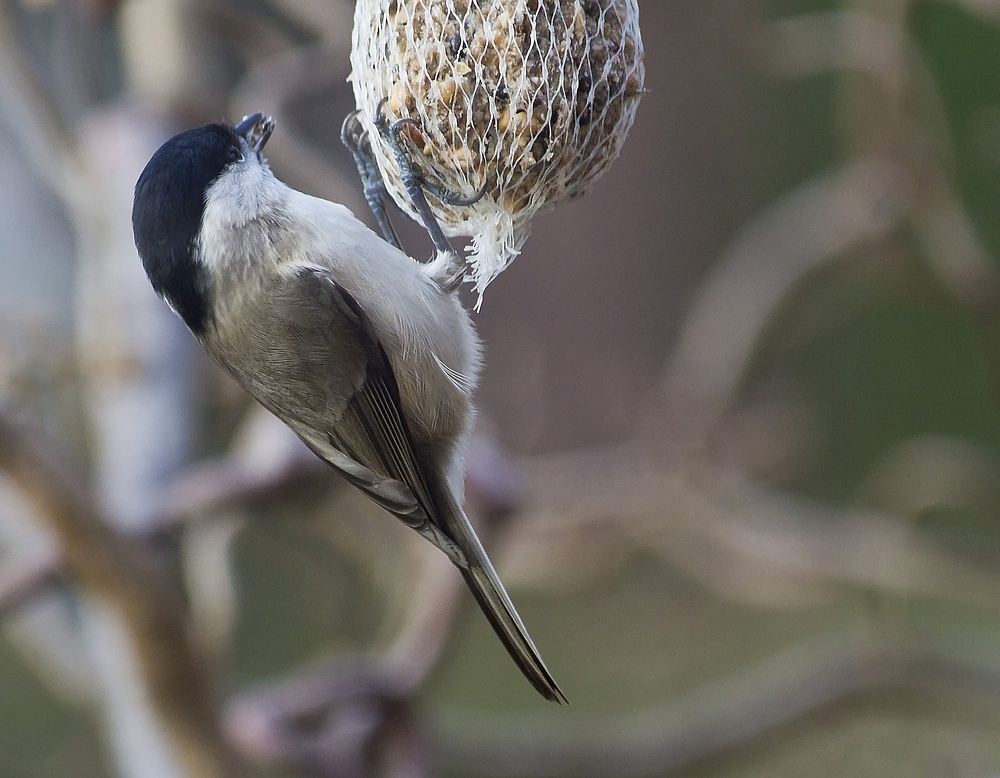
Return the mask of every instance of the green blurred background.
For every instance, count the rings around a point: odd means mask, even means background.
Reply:
[[[511,460],[519,498],[493,549],[523,618],[572,704],[557,710],[535,699],[474,607],[461,610],[440,662],[413,699],[433,775],[928,776],[1000,776],[1000,7],[992,1],[640,0],[648,88],[623,156],[587,197],[540,216],[522,256],[491,286],[477,320],[488,360],[480,395],[482,426]],[[4,0],[4,22],[68,138],[84,132],[95,113],[138,105],[176,127],[240,115],[270,89],[266,65],[295,50],[320,51],[327,69],[291,86],[270,71],[300,140],[339,177],[341,190],[322,189],[290,152],[272,163],[283,181],[363,208],[349,158],[338,143],[339,118],[345,113],[346,37],[291,2],[172,4],[200,32],[186,53],[210,74],[161,98],[130,70],[128,4]],[[319,485],[242,509],[227,542],[236,614],[210,664],[221,700],[384,643],[398,625],[407,531],[334,484]],[[93,431],[73,354],[80,231],[25,143],[15,67],[7,57],[0,116],[0,317],[7,333],[0,387],[17,395],[33,422],[93,475]],[[82,656],[54,658],[36,646],[79,631],[76,587],[66,580],[5,613],[0,652],[0,775],[89,777],[119,775],[105,736],[99,696],[72,680],[89,674]],[[199,364],[195,457],[224,454],[247,404],[206,366]],[[184,531],[177,531],[159,549],[171,566],[184,567]],[[264,761],[253,768],[263,777],[314,774]],[[385,525],[366,543],[346,514]],[[427,242],[410,228],[404,232],[418,258]]]

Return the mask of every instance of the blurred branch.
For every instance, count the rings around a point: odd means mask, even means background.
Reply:
[[[383,652],[368,654],[354,663],[337,662],[326,668],[241,694],[231,702],[226,717],[226,730],[234,742],[256,759],[297,769],[317,778],[360,778],[375,775],[385,778],[417,778],[427,774],[423,744],[413,706],[413,696],[439,662],[447,646],[464,585],[447,559],[435,548],[422,541],[416,547],[421,559],[420,573],[410,587],[411,594],[404,622],[392,644]]]
[[[159,532],[168,531],[189,521],[199,521],[221,512],[277,498],[297,487],[321,480],[331,480],[332,474],[329,469],[304,458],[290,461],[266,473],[249,467],[236,457],[225,456],[207,461],[200,461],[180,474],[168,487],[161,510],[151,520],[151,527]]]
[[[140,552],[110,529],[87,494],[59,464],[16,424],[0,414],[0,464],[58,538],[67,569],[85,592],[121,616],[136,647],[149,694],[182,763],[188,767],[191,776],[239,776],[238,760],[222,738],[216,718],[210,684],[187,638],[187,628],[180,596]]]
[[[228,456],[197,463],[177,476],[166,490],[161,506],[139,532],[129,531],[132,540],[149,542],[156,535],[174,530],[180,525],[193,521],[212,521],[225,511],[280,497],[291,489],[313,482],[329,482],[333,477],[330,469],[304,447],[292,433],[266,411],[256,409],[250,413]],[[65,570],[65,560],[54,555],[40,559],[12,562],[0,570],[0,616],[41,591]]]
[[[960,302],[970,307],[979,315],[995,319],[997,315],[996,303],[1000,296],[1000,276],[975,230],[971,220],[958,195],[945,181],[945,177],[942,170],[938,178],[938,185],[926,188],[917,208],[913,224],[920,238],[927,248],[927,255],[932,268],[951,294]]]
[[[1000,1],[996,0],[950,0],[955,4],[985,21],[992,23],[996,23],[1000,22]]]
[[[311,482],[332,480],[332,471],[300,442],[292,432],[266,410],[256,406],[250,409],[227,455],[213,459],[199,461],[176,476],[166,489],[152,524],[160,531],[168,530],[188,520],[197,520],[226,510],[277,497],[291,489]]]
[[[426,542],[418,547],[422,563],[420,576],[412,583],[409,605],[403,624],[391,646],[384,652],[363,656],[354,663],[340,661],[312,673],[295,675],[285,681],[242,693],[231,702],[226,717],[226,732],[246,753],[260,760],[300,770],[318,778],[362,778],[376,775],[385,778],[418,778],[427,774],[423,740],[416,723],[413,696],[442,657],[451,634],[451,628],[464,585],[446,558]]]
[[[317,778],[365,778],[369,776],[388,778],[419,778],[426,775],[420,737],[412,709],[393,676],[361,663],[357,665],[341,665],[314,673],[297,675],[288,681],[241,694],[232,704],[227,715],[228,731],[247,753],[271,763],[278,763]]]
[[[985,663],[978,653],[905,635],[877,634],[854,637],[838,636],[792,648],[735,677],[689,692],[667,705],[618,717],[585,720],[558,718],[550,714],[529,716],[438,714],[433,721],[432,736],[438,768],[495,775],[546,776],[618,776],[626,778],[660,774],[751,741],[788,724],[809,713],[861,691],[895,687],[934,687],[942,683],[989,694],[1000,688],[1000,668],[992,655]]]
[[[706,464],[688,461],[683,469],[671,470],[635,445],[521,460],[524,500],[513,523],[502,566],[508,583],[538,583],[540,577],[563,574],[574,576],[600,574],[609,559],[622,559],[639,548],[650,549],[688,577],[722,596],[741,602],[786,606],[830,598],[840,586],[872,588],[901,595],[924,595],[994,611],[1000,599],[1000,576],[938,547],[903,518],[874,511],[841,511],[812,503]]]
[[[460,607],[471,604],[460,576],[440,550],[414,536],[410,546],[417,558],[417,574],[405,587],[408,594],[403,622],[385,650],[372,650],[354,664],[341,661],[309,674],[240,694],[228,707],[226,732],[248,753],[261,760],[299,769],[319,778],[350,778],[377,775],[386,778],[418,778],[427,774],[424,739],[418,725],[413,699],[445,656]],[[511,493],[504,475],[511,465],[497,460],[499,453],[491,441],[477,439],[471,448],[468,510],[484,540],[503,526],[511,508]]]
[[[806,14],[770,22],[759,32],[757,54],[759,60],[767,63],[772,71],[781,76],[799,78],[830,71],[858,70],[872,74],[890,89],[897,89],[901,76],[900,65],[906,44],[905,33],[876,15],[855,10],[838,10]]]
[[[857,243],[885,235],[901,218],[907,194],[905,173],[884,158],[873,156],[854,160],[841,169],[797,188],[748,224],[723,251],[687,315],[674,352],[666,366],[659,395],[674,432],[685,430],[684,441],[698,441],[728,408],[748,366],[760,336],[778,304],[805,275]]]
[[[57,577],[61,568],[59,560],[54,557],[44,557],[37,559],[7,561],[0,569],[0,619],[16,610],[50,585]]]
[[[786,605],[833,598],[835,587],[860,587],[898,596],[928,596],[951,602],[994,610],[1000,597],[1000,577],[987,568],[943,550],[900,517],[868,511],[837,512],[750,482],[724,485],[711,483],[703,485],[689,483],[680,491],[672,520],[657,526],[636,527],[630,535],[671,562],[673,567],[730,599],[774,605]]]
[[[798,647],[782,653],[739,676],[688,693],[666,705],[615,718],[564,722],[552,716],[436,715],[433,730],[437,765],[442,769],[469,770],[494,775],[549,776],[617,776],[633,778],[674,770],[699,758],[751,740],[825,704],[900,674],[903,661],[896,647],[872,641],[849,641],[841,638]]]
[[[3,107],[3,123],[14,133],[25,155],[37,173],[74,214],[86,213],[89,208],[88,195],[89,191],[80,162],[75,152],[71,138],[48,91],[42,87],[32,69],[17,34],[17,28],[11,15],[7,2],[0,2],[0,103]]]
[[[1000,276],[978,236],[952,181],[950,150],[943,105],[932,75],[908,37],[906,2],[886,5],[868,0],[854,0],[853,9],[809,14],[770,23],[763,37],[762,58],[784,75],[799,77],[819,72],[855,70],[875,74],[881,87],[877,96],[863,97],[859,88],[845,90],[845,109],[850,118],[847,135],[850,142],[862,150],[876,148],[890,153],[894,162],[907,170],[913,192],[907,207],[907,219],[924,242],[931,267],[952,295],[980,315],[995,318],[996,301],[1000,298]],[[993,0],[960,0],[959,5],[993,21],[1000,19],[1000,4]]]
[[[731,408],[773,311],[808,273],[862,241],[892,239],[895,225],[908,225],[924,243],[927,264],[948,294],[968,310],[987,340],[986,357],[1000,378],[1000,364],[991,345],[1000,343],[1000,275],[979,238],[952,180],[950,151],[941,99],[930,72],[909,40],[907,3],[854,0],[845,10],[810,14],[769,23],[762,29],[758,54],[779,73],[798,76],[827,70],[842,71],[846,132],[855,159],[847,167],[802,185],[748,224],[723,252],[685,320],[674,352],[666,366],[659,401],[667,416],[667,438],[685,459],[706,443]]]

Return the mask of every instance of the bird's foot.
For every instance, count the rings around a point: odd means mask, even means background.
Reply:
[[[454,206],[470,206],[479,201],[486,193],[486,183],[472,198],[465,198],[429,177],[416,162],[411,159],[405,148],[404,135],[412,136],[415,130],[419,135],[419,128],[416,122],[408,117],[400,119],[390,124],[383,110],[387,100],[383,99],[376,108],[375,127],[388,145],[399,168],[401,182],[408,197],[421,222],[427,231],[438,254],[448,256],[451,260],[448,272],[438,282],[447,292],[458,288],[465,276],[465,264],[444,233],[427,200],[424,191],[429,192],[442,203]]]
[[[385,240],[396,247],[402,249],[400,241],[388,215],[387,206],[389,196],[383,179],[372,152],[368,132],[364,130],[359,117],[361,112],[356,110],[346,116],[341,129],[341,140],[353,156],[363,185],[365,197]]]

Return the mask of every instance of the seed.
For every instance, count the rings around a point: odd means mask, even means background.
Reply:
[[[457,89],[457,85],[453,79],[449,78],[439,84],[441,99],[445,104],[450,105],[453,101],[455,97]]]

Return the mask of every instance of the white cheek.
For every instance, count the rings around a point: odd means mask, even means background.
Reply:
[[[231,268],[232,264],[246,262],[249,247],[242,244],[257,234],[252,223],[277,211],[285,201],[284,186],[276,180],[268,168],[254,158],[235,165],[223,173],[207,191],[197,254],[200,260],[212,270]]]

